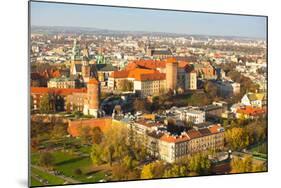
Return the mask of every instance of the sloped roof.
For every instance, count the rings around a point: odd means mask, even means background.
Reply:
[[[200,132],[194,129],[190,130],[187,132],[188,137],[191,139],[197,138],[202,136]]]
[[[190,139],[185,135],[177,136],[173,136],[165,134],[159,139],[166,142],[173,143],[188,141]]]
[[[64,95],[68,95],[74,93],[82,93],[87,92],[87,89],[85,88],[78,88],[80,89],[74,88],[55,88],[39,87],[31,87],[31,94],[53,94]]]
[[[156,70],[147,69],[135,68],[136,69],[128,70],[114,71],[111,75],[111,77],[116,78],[133,78],[136,80],[142,81],[151,80],[163,80],[166,78],[166,74],[160,72]]]

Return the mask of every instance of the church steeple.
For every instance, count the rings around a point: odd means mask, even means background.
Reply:
[[[79,59],[80,55],[80,50],[78,46],[77,45],[77,41],[75,38],[73,42],[72,54],[72,58],[70,58],[74,61]]]

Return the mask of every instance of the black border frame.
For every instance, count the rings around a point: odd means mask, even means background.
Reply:
[[[28,114],[27,118],[28,124],[28,187],[49,187],[60,186],[83,185],[88,185],[109,183],[113,183],[120,182],[118,183],[129,182],[141,181],[156,180],[167,179],[190,178],[204,177],[213,176],[220,176],[235,175],[248,174],[252,174],[269,173],[269,164],[268,157],[269,159],[268,135],[269,131],[268,130],[269,126],[268,119],[269,112],[268,103],[268,85],[269,87],[268,80],[268,51],[269,53],[268,46],[268,22],[269,18],[267,15],[263,15],[232,13],[217,12],[199,11],[176,9],[153,8],[141,7],[127,6],[113,5],[95,4],[85,3],[63,2],[52,1],[32,0],[28,0],[28,48],[27,46],[28,52],[28,62],[27,60],[28,79],[27,83],[28,93],[27,99],[28,103],[26,104],[30,104],[30,78],[31,80],[30,72],[31,74],[30,65],[30,60],[31,38],[31,3],[34,2],[52,4],[67,4],[71,5],[90,6],[104,7],[121,8],[141,9],[148,10],[172,11],[179,12],[205,13],[208,14],[232,15],[240,16],[263,17],[266,19],[266,39],[265,37],[266,45],[266,59],[267,63],[266,70],[266,81],[267,81],[266,85],[267,89],[266,91],[267,99],[266,103],[267,103],[266,115],[267,125],[267,133],[266,131],[267,137],[267,163],[266,161],[267,170],[259,172],[248,172],[229,174],[216,174],[204,175],[194,176],[188,177],[190,176],[184,176],[164,178],[142,179],[127,180],[111,181],[105,182],[101,182],[83,183],[85,182],[74,184],[75,183],[65,185],[61,184],[48,185],[38,186],[31,186],[31,150],[30,146],[31,142],[30,136],[31,126],[31,111],[29,105],[27,107]]]

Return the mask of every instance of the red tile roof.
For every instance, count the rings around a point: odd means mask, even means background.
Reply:
[[[114,78],[124,78],[128,77],[129,73],[129,71],[123,70],[119,71],[114,71],[111,73],[111,77]]]
[[[126,70],[118,71],[114,71],[111,75],[111,77],[116,78],[133,78],[136,80],[142,81],[151,80],[163,80],[166,78],[166,74],[160,72],[156,70],[147,69],[135,68],[136,69]]]
[[[265,113],[265,109],[263,108],[254,107],[250,106],[244,106],[246,107],[242,107],[237,110],[237,113],[245,114],[251,116],[257,116]]]
[[[220,128],[222,127],[219,125],[215,124],[213,125],[208,127],[209,131],[213,134],[218,133]]]
[[[160,140],[171,143],[175,143],[187,141],[190,139],[185,135],[177,136],[172,136],[165,134],[160,138]]]
[[[85,88],[78,88],[80,89],[74,88],[55,88],[39,87],[31,87],[31,94],[43,94],[47,93],[52,94],[65,95],[69,95],[73,93],[86,93],[87,91],[87,89]]]
[[[166,63],[165,61],[151,60],[136,60],[131,62],[126,66],[126,70],[131,70],[137,68],[156,69],[159,68],[164,68],[166,67]]]
[[[190,130],[187,132],[188,137],[191,139],[197,138],[202,136],[200,132],[194,129]]]
[[[172,63],[177,62],[176,58],[167,58],[166,61],[168,63]]]

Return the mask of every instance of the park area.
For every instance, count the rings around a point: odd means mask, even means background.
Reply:
[[[41,149],[31,153],[31,182],[32,186],[52,185],[71,184],[78,183],[97,182],[106,181],[106,177],[109,172],[109,165],[94,167],[90,157],[91,146],[86,146],[80,147],[81,143],[79,139],[71,138],[66,138],[58,140],[46,140],[40,144]],[[47,167],[44,165],[42,165],[42,156],[47,155],[51,155],[51,167]]]
[[[250,152],[253,154],[254,158],[258,159],[259,160],[265,160],[266,162],[267,158],[267,142],[262,142],[264,143],[260,143],[256,145],[254,145],[254,146],[250,148]]]

